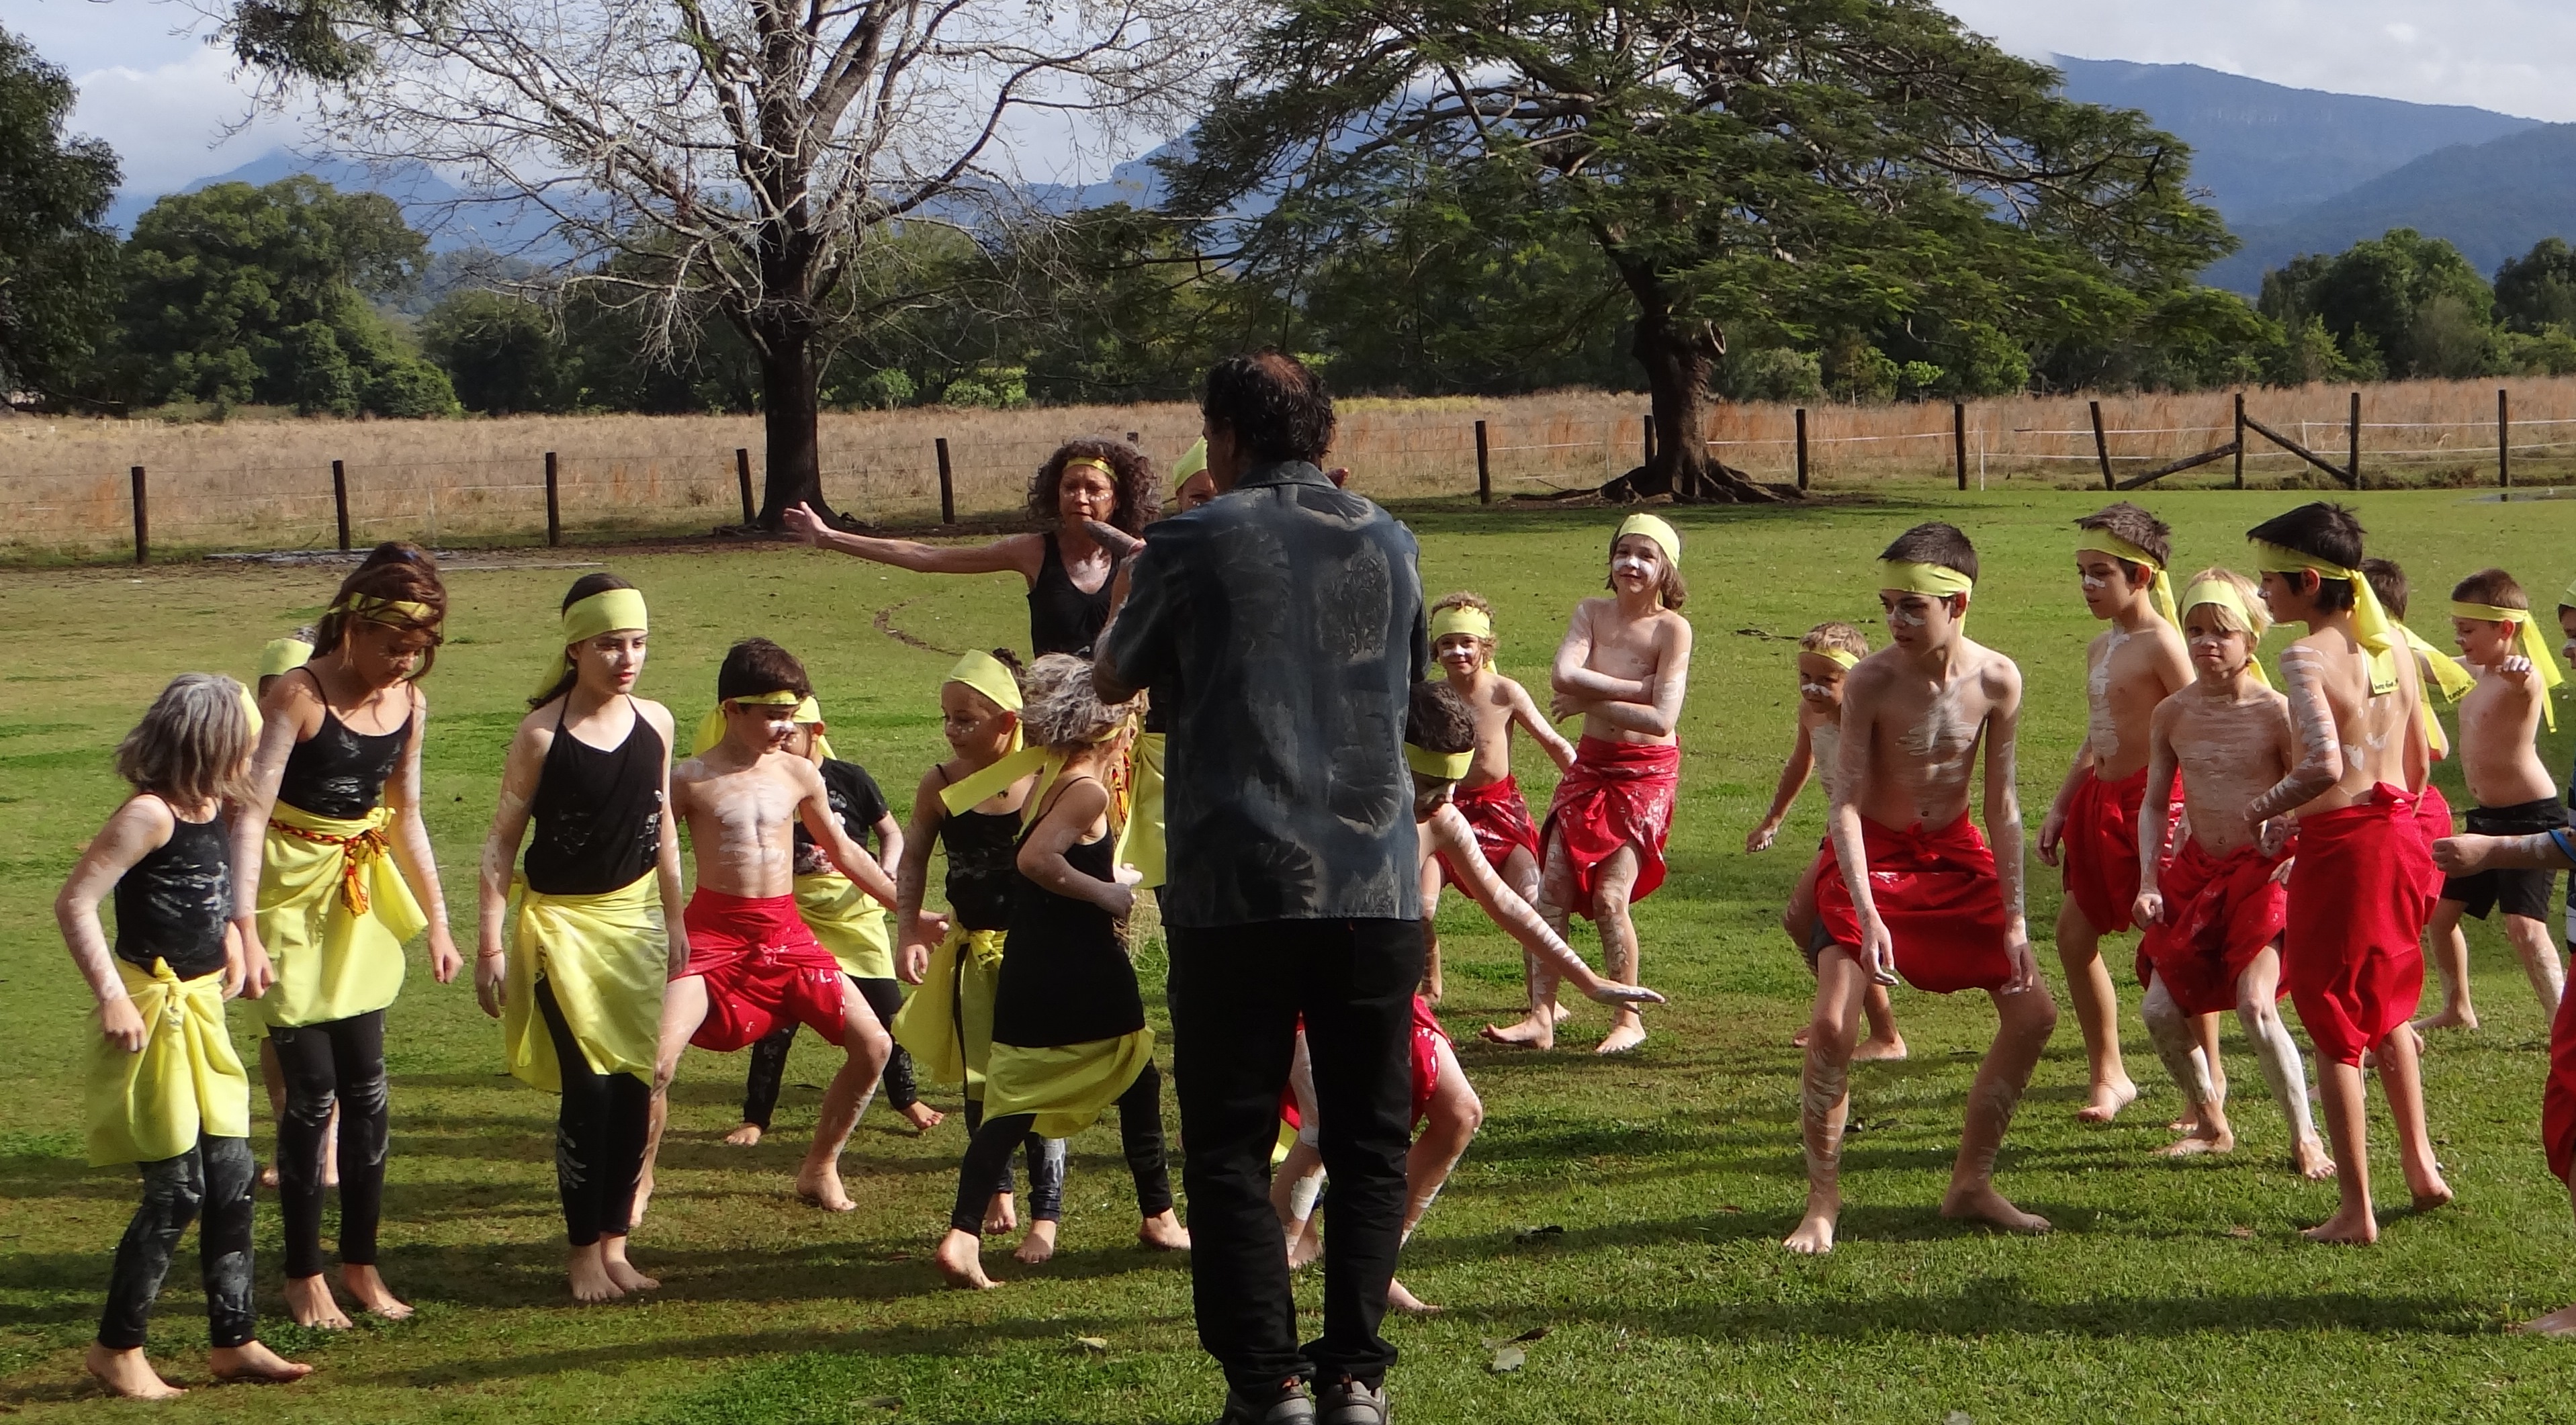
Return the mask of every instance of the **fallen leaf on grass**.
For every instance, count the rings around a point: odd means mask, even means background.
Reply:
[[[1526,1354],[1519,1346],[1505,1345],[1495,1350],[1488,1366],[1490,1372],[1498,1374],[1516,1372],[1525,1364]]]
[[[861,1404],[866,1407],[890,1411],[901,1411],[905,1404],[901,1398],[886,1396],[866,1398]]]
[[[2238,1226],[2229,1228],[2228,1235],[2233,1238],[2244,1239],[2252,1239],[2256,1234],[2253,1228],[2245,1226]]]
[[[1973,1419],[1966,1412],[1954,1410],[1947,1413],[1944,1418],[1943,1425],[1973,1425]]]
[[[1076,1346],[1083,1350],[1093,1352],[1106,1352],[1109,1348],[1110,1342],[1104,1338],[1085,1336],[1078,1336],[1073,1339]]]
[[[1509,1343],[1515,1344],[1530,1343],[1545,1339],[1551,1332],[1552,1328],[1540,1325],[1511,1338]]]

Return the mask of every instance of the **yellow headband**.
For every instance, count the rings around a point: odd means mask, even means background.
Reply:
[[[1467,634],[1489,642],[1495,640],[1491,616],[1482,610],[1463,605],[1455,605],[1435,611],[1429,622],[1429,635],[1435,643],[1441,638],[1455,634]]]
[[[281,637],[266,644],[262,651],[258,676],[264,678],[279,676],[305,665],[313,652],[313,645],[299,638]]]
[[[1860,661],[1860,656],[1843,649],[1831,647],[1820,647],[1813,649],[1802,649],[1801,652],[1811,652],[1834,663],[1840,668],[1847,672]]]
[[[562,640],[537,686],[537,695],[548,695],[572,669],[570,647],[621,629],[647,630],[646,604],[639,590],[622,588],[606,590],[578,601],[562,610]]]
[[[2394,628],[2369,581],[2361,573],[2267,541],[2251,539],[2259,571],[2274,573],[2314,572],[2322,579],[2341,579],[2353,585],[2353,636],[2370,656],[2371,690],[2374,696],[2392,691],[2398,686],[2391,651],[2398,641]]]
[[[2153,572],[2150,588],[2150,601],[2160,616],[2178,628],[2180,624],[2179,612],[2172,593],[2171,582],[2163,563],[2138,546],[2115,535],[2097,530],[2085,530],[2077,546],[2077,552],[2100,552],[2128,562],[2148,566]]]
[[[1939,565],[1906,561],[1881,560],[1878,565],[1879,577],[1878,588],[1938,597],[1972,593],[1974,581],[1961,572]]]
[[[764,706],[792,706],[802,711],[803,705],[812,703],[812,698],[782,690],[773,692],[722,699],[700,722],[693,737],[692,755],[700,755],[716,746],[724,738],[726,703],[743,707]]]
[[[1018,683],[1007,666],[987,652],[971,650],[959,657],[942,682],[957,683],[976,691],[1004,710],[1016,712],[1023,708],[1023,696]]]
[[[2445,700],[2456,704],[2475,684],[2475,676],[2449,654],[2437,648],[2412,630],[2401,625],[2401,631],[2408,646],[2431,667],[2434,683],[2423,691],[2428,699],[2436,687]]]
[[[1653,514],[1640,512],[1625,518],[1614,534],[1613,545],[1614,550],[1618,539],[1630,535],[1641,535],[1653,541],[1662,552],[1668,565],[1677,569],[1680,561],[1682,543],[1677,531],[1667,521]]]
[[[248,687],[239,687],[241,704],[246,715],[251,741],[255,748],[261,737],[264,726],[264,720],[254,695]]]
[[[2554,710],[2549,692],[2566,681],[2530,610],[2455,601],[2451,605],[2452,616],[2459,618],[2518,624],[2517,635],[2523,655],[2536,666],[2542,681],[2542,706],[2546,723],[2554,730]]]
[[[390,626],[431,624],[437,621],[437,615],[427,604],[405,600],[391,600],[354,594],[335,602],[331,611]]]
[[[1474,754],[1472,749],[1453,753],[1438,753],[1408,742],[1404,747],[1404,757],[1409,769],[1436,780],[1455,781],[1462,780],[1472,766]]]
[[[1113,485],[1117,484],[1118,476],[1117,471],[1106,461],[1096,457],[1085,456],[1071,459],[1065,462],[1059,472],[1059,479],[1076,469],[1088,467],[1097,470],[1110,478]]]
[[[1202,436],[1179,459],[1174,468],[1173,488],[1176,492],[1193,477],[1207,471],[1206,442]]]
[[[2231,582],[2218,579],[2205,579],[2189,585],[2179,607],[2185,613],[2204,604],[2220,608],[2233,616],[2235,630],[2245,633],[2253,643],[2259,643],[2259,638],[2254,632],[2256,624],[2240,590]],[[2269,688],[2271,684],[2255,650],[2250,647],[2246,671],[2262,686]]]
[[[818,726],[827,722],[816,698],[809,696],[801,700],[791,720],[799,726]],[[815,755],[821,760],[837,760],[827,737],[818,732],[815,737],[814,746]]]

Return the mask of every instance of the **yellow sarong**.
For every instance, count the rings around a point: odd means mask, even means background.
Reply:
[[[1156,1036],[1149,1027],[1112,1039],[1040,1048],[995,1043],[991,1048],[984,1097],[984,1112],[987,1120],[1026,1112],[1036,1115],[1031,1131],[1044,1138],[1069,1138],[1089,1127],[1131,1087],[1150,1060]]]
[[[527,889],[522,881],[506,976],[502,1022],[506,1068],[517,1079],[539,1090],[561,1093],[561,1068],[551,1036],[533,999],[536,980],[544,978],[590,1069],[597,1074],[627,1073],[649,1082],[653,1074],[669,959],[668,936],[657,873],[649,871],[624,888],[591,896],[553,896]]]
[[[967,1098],[982,1100],[991,1045],[993,1006],[1006,935],[1000,930],[973,931],[954,925],[933,951],[921,987],[907,999],[890,1029],[894,1038],[913,1058],[917,1074],[928,1083],[964,1083]]]
[[[1114,864],[1135,867],[1144,874],[1139,886],[1147,889],[1158,888],[1166,882],[1166,849],[1164,837],[1164,775],[1167,733],[1138,733],[1131,745],[1129,764],[1130,807],[1114,853]]]
[[[830,951],[845,973],[856,979],[891,979],[896,977],[885,908],[836,869],[795,876],[794,893],[802,918],[817,940]]]
[[[196,1149],[201,1137],[249,1137],[249,1083],[226,1028],[220,971],[181,982],[158,957],[148,973],[119,958],[116,967],[146,1031],[142,1050],[130,1054],[100,1033],[93,1036],[85,1078],[86,1146],[90,1166],[159,1162]]]
[[[255,1003],[267,1024],[293,1026],[335,1021],[387,1007],[398,994],[406,970],[402,946],[427,928],[428,919],[390,856],[383,832],[392,812],[381,805],[355,820],[321,817],[281,802],[276,805],[266,834],[255,924],[277,974],[275,986]]]

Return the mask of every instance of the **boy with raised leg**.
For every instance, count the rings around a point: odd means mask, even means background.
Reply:
[[[1806,1213],[1784,1245],[1806,1255],[1831,1251],[1840,1210],[1839,1153],[1848,1111],[1848,1068],[1867,982],[1904,980],[1929,993],[1986,990],[1998,1010],[1999,1029],[1971,1087],[1960,1147],[1940,1212],[2021,1232],[2045,1232],[2050,1224],[2003,1199],[1992,1184],[1995,1157],[2016,1105],[2056,1023],[2056,1011],[2030,951],[2025,924],[2023,842],[2013,773],[2022,680],[2013,661],[1966,638],[1963,624],[1979,566],[1973,546],[1955,527],[1938,522],[1915,526],[1886,549],[1878,567],[1879,595],[1894,643],[1856,664],[1846,682],[1838,775],[1830,814],[1835,867],[1818,885],[1818,992],[1803,1074],[1801,1116],[1809,1180]],[[1983,804],[1993,849],[1970,820],[1968,801],[1980,743],[1984,744]]]

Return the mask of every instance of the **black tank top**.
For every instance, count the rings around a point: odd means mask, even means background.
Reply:
[[[940,840],[947,857],[946,895],[954,921],[969,931],[1007,930],[1011,924],[1014,888],[1019,878],[1015,865],[1019,812],[981,813],[970,810],[947,815],[940,826]]]
[[[337,819],[358,819],[373,810],[406,745],[411,728],[410,716],[395,730],[380,735],[359,734],[348,728],[324,701],[322,725],[312,737],[296,744],[290,753],[280,784],[279,800],[310,814]],[[317,698],[322,693],[319,678],[308,669],[300,669],[314,681]]]
[[[232,907],[227,819],[220,814],[201,824],[177,819],[169,842],[145,855],[115,884],[113,899],[117,921],[115,954],[147,972],[156,958],[166,961],[173,975],[187,981],[224,967],[224,929]]]
[[[1074,585],[1061,558],[1057,534],[1050,532],[1043,535],[1044,552],[1041,570],[1028,591],[1031,645],[1035,654],[1063,653],[1090,656],[1092,646],[1107,620],[1111,596],[1111,581],[1105,580],[1097,592],[1085,593]]]
[[[994,1004],[993,1040],[1023,1047],[1048,1047],[1111,1039],[1145,1027],[1143,1007],[1133,968],[1118,938],[1115,920],[1095,905],[1051,892],[1016,872],[1015,902]],[[1098,841],[1069,847],[1065,859],[1079,872],[1104,880],[1111,879],[1115,837],[1105,833]]]
[[[525,855],[524,868],[529,888],[547,895],[598,895],[629,885],[653,868],[658,858],[663,811],[661,787],[664,747],[658,732],[638,712],[627,737],[616,749],[604,751],[590,747],[564,729],[561,711],[531,806],[534,837]]]

